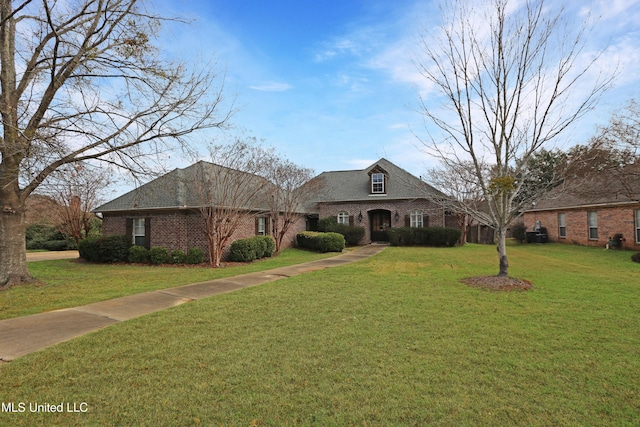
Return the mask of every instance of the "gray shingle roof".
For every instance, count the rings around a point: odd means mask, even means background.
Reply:
[[[440,197],[444,196],[442,193],[408,172],[383,158],[364,169],[358,170],[323,172],[313,180],[321,180],[323,185],[313,199],[317,202],[333,202],[389,200],[427,198],[436,196]],[[387,174],[386,193],[382,195],[371,195],[370,174],[376,167],[381,169]]]
[[[254,181],[251,184],[252,188],[264,189],[262,196],[254,200],[253,206],[245,206],[246,209],[257,210],[267,210],[268,206],[264,201],[267,195],[265,190],[270,184],[263,178],[254,175],[206,162],[201,161],[183,169],[176,169],[94,209],[94,212],[110,212],[140,210],[163,209],[196,208],[202,204],[198,189],[198,182],[206,182],[198,179],[198,174],[204,171],[209,174],[213,174],[222,172],[236,174],[244,177],[242,179]],[[212,192],[216,195],[216,188]]]
[[[570,179],[560,186],[550,191],[544,199],[538,201],[533,207],[528,207],[527,211],[549,210],[573,208],[578,208],[588,206],[598,206],[617,205],[631,203],[636,203],[640,201],[640,162],[625,167],[617,171],[596,173],[587,177]]]
[[[317,203],[322,202],[374,201],[391,200],[410,200],[418,198],[443,197],[442,193],[401,168],[383,158],[367,168],[360,170],[325,172],[315,177],[312,181],[320,180],[322,186],[311,198],[303,210],[310,213],[317,212]],[[264,200],[269,197],[266,188],[272,184],[263,178],[226,168],[210,163],[202,161],[182,169],[176,169],[113,200],[95,209],[94,212],[116,212],[142,210],[196,208],[201,204],[196,186],[197,174],[203,170],[213,173],[221,171],[250,175],[249,179],[254,180],[253,187],[265,190],[261,196],[253,201],[253,206],[245,206],[251,210],[268,210],[268,205]],[[376,168],[381,169],[387,175],[386,194],[371,195],[370,172]]]

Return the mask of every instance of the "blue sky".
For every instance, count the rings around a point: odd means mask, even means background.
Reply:
[[[326,0],[320,1],[284,0],[158,0],[154,3],[162,12],[194,19],[192,24],[172,28],[162,36],[165,48],[184,57],[215,58],[220,70],[226,70],[225,94],[236,98],[237,112],[231,121],[237,127],[232,133],[244,132],[264,140],[297,164],[314,169],[318,173],[323,171],[363,168],[383,156],[419,177],[436,163],[425,153],[415,134],[425,134],[419,111],[419,94],[429,100],[429,91],[412,62],[420,52],[417,45],[422,30],[438,24],[439,15],[436,2],[421,0]],[[620,64],[620,74],[615,87],[601,101],[597,110],[577,124],[570,135],[570,142],[583,143],[595,130],[596,125],[605,123],[611,111],[633,96],[640,99],[640,0],[610,0],[589,2],[567,1],[570,17],[579,23],[587,8],[601,17],[590,39],[589,49],[605,49],[604,64]]]

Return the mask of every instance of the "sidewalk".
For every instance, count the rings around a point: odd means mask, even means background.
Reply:
[[[82,306],[0,321],[0,361],[9,361],[44,348],[120,322],[179,305],[191,301],[273,281],[283,278],[342,265],[365,259],[378,253],[385,249],[385,245],[371,244],[343,254],[330,258],[284,267],[172,288],[132,295]]]

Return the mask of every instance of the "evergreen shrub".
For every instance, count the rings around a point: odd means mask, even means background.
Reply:
[[[149,252],[149,259],[151,263],[157,265],[161,264],[165,264],[169,262],[170,258],[168,249],[165,247],[152,247]]]
[[[134,263],[144,263],[148,262],[149,258],[149,251],[145,246],[133,245],[129,250],[129,254],[128,258],[129,262]]]

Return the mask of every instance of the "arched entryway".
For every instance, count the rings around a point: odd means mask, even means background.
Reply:
[[[391,211],[382,209],[368,211],[369,217],[370,231],[371,241],[389,241],[387,230],[391,225]]]

